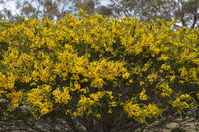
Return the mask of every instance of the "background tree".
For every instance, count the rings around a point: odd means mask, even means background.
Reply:
[[[5,1],[0,1],[2,8],[3,8],[1,12],[1,19],[5,18],[4,17],[11,21],[18,19],[31,17],[32,18],[38,18],[42,19],[46,17],[53,20],[62,18],[69,13],[71,13],[76,14],[78,9],[82,8],[84,10],[89,14],[95,14],[97,6],[100,4],[99,0],[54,0],[19,0],[15,1],[15,2],[11,0]],[[11,9],[6,6],[5,5],[11,2],[13,4],[12,7],[16,7],[16,9]]]
[[[7,0],[9,1],[1,1],[1,6],[2,4],[3,9],[1,14],[5,16],[8,20],[12,21],[18,19],[24,18],[26,19],[29,17],[34,18],[38,18],[42,19],[46,17],[53,20],[63,18],[66,14],[70,13],[74,13],[74,11],[76,11],[75,3],[69,0],[18,0],[14,2],[11,0]],[[4,5],[12,1],[13,7],[16,7],[16,9],[9,9],[5,6]],[[13,17],[12,18],[12,19],[9,18]],[[9,11],[11,12],[8,12]],[[11,14],[8,14],[9,13]]]
[[[176,19],[180,20],[180,25],[192,28],[198,27],[199,23],[199,1],[197,0],[139,0],[106,0],[108,1],[100,0],[17,0],[17,3],[12,0],[5,1],[0,1],[3,8],[0,15],[0,19],[6,18],[12,21],[18,19],[31,17],[36,18],[43,18],[47,17],[53,20],[63,18],[66,14],[71,13],[76,14],[78,9],[82,8],[84,10],[89,14],[93,14],[98,13],[106,16],[119,18],[123,16],[132,17],[138,18],[141,21],[146,21],[153,20],[157,18],[163,18],[169,21]],[[17,9],[11,9],[4,6],[7,2],[12,2],[13,6]]]
[[[78,9],[82,8],[84,10],[89,14],[94,14],[95,12],[95,5],[96,3],[92,0],[74,0],[76,7],[78,7]]]
[[[169,21],[170,21],[176,18],[179,19],[182,25],[185,26],[193,28],[198,26],[199,22],[199,1],[197,0],[146,0],[110,0],[110,4],[108,5],[113,11],[113,16],[122,17],[120,16],[135,17],[137,18],[141,21],[146,21],[157,18],[163,18]]]
[[[176,6],[177,4],[177,8],[175,12],[174,11],[174,16],[175,14],[176,18],[180,20],[183,26],[188,26],[192,28],[197,27],[199,23],[199,1],[197,0],[187,0],[189,1],[178,0]]]

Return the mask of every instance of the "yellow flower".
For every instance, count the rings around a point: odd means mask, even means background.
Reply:
[[[122,74],[122,76],[124,79],[128,79],[130,75],[127,71],[126,73]]]
[[[156,117],[160,114],[162,110],[161,110],[156,106],[158,105],[153,104],[149,104],[144,107],[145,109],[144,108],[144,113],[145,113],[147,117],[151,118]]]
[[[102,88],[103,87],[105,83],[103,79],[101,78],[96,78],[92,81],[91,86],[97,88]]]
[[[144,123],[145,121],[143,112],[139,105],[131,102],[124,104],[123,109],[124,107],[124,110],[130,118],[133,118],[137,121],[141,123]]]
[[[161,70],[162,69],[167,71],[171,69],[170,65],[162,64],[161,66]]]
[[[112,114],[112,110],[110,108],[108,111],[108,114]]]
[[[142,81],[138,84],[141,86],[142,86],[146,83]]]
[[[133,83],[133,82],[132,78],[130,81],[129,79],[129,83]]]
[[[141,93],[139,95],[139,99],[145,101],[143,100],[148,100],[149,98],[146,94],[146,89],[143,89]]]
[[[68,102],[71,98],[70,94],[69,93],[69,88],[65,87],[61,88],[64,90],[62,92],[58,87],[57,89],[53,91],[53,93],[55,100],[56,103],[62,103],[67,104]]]
[[[147,77],[148,81],[152,83],[152,82],[156,81],[157,77],[158,77],[156,73],[153,73],[148,76]]]
[[[173,92],[173,91],[170,87],[168,83],[160,83],[157,85],[157,89],[161,91],[160,92],[161,96],[165,97],[166,96],[170,96]]]
[[[188,94],[183,94],[178,97],[173,101],[171,101],[172,106],[175,108],[181,109],[185,109],[190,108],[192,103],[193,103],[192,97]]]
[[[14,110],[18,107],[21,102],[21,100],[23,96],[23,94],[24,94],[22,90],[18,91],[14,91],[8,94],[7,93],[7,97],[11,99],[11,107],[8,109],[12,111]]]
[[[197,98],[199,98],[199,92],[196,94]]]
[[[156,59],[159,61],[163,61],[161,60],[166,61],[170,58],[164,54],[160,54],[162,55],[158,58]]]
[[[94,116],[98,119],[99,119],[103,117],[99,114],[97,114]]]
[[[78,15],[80,16],[84,14],[85,12],[81,7],[78,11]]]
[[[49,109],[44,108],[44,109],[41,110],[41,114],[44,115],[48,113],[49,113]]]
[[[117,102],[111,102],[110,105],[112,107],[116,107],[117,106]]]

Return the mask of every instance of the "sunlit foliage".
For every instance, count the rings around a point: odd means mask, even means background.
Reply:
[[[2,70],[0,76],[0,97],[8,101],[6,105],[7,111],[14,111],[25,106],[37,119],[54,111],[62,110],[64,115],[74,117],[82,117],[89,116],[101,121],[110,116],[114,119],[120,117],[131,119],[141,123],[145,123],[151,119],[157,118],[172,110],[176,112],[190,110],[197,105],[198,90],[199,80],[198,76],[199,70],[199,56],[198,52],[199,36],[199,31],[195,29],[189,29],[184,27],[180,29],[173,29],[174,22],[169,22],[157,19],[155,22],[139,22],[135,19],[125,17],[120,19],[110,18],[105,18],[99,15],[86,15],[83,11],[79,11],[79,16],[69,15],[63,19],[56,21],[33,19],[17,23],[9,23],[5,21],[1,21],[0,32],[0,43],[3,48],[1,54],[2,58],[1,62],[6,68],[6,72]]]

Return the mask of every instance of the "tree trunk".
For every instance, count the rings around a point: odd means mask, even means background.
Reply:
[[[197,21],[197,13],[198,12],[194,13],[194,18],[191,28],[193,29],[194,28]]]
[[[107,123],[103,125],[103,132],[111,132],[112,129],[110,124],[108,123]]]

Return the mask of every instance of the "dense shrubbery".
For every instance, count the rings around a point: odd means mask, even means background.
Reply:
[[[192,110],[197,109],[198,105],[199,91],[198,87],[199,59],[198,49],[199,43],[199,31],[196,29],[190,29],[183,27],[180,29],[173,29],[174,22],[167,22],[163,20],[158,20],[154,22],[138,22],[138,20],[131,18],[122,18],[118,20],[114,18],[104,18],[99,15],[90,16],[85,14],[80,11],[79,16],[68,15],[66,18],[53,22],[47,19],[42,21],[37,19],[30,19],[24,22],[14,23],[1,22],[0,31],[0,43],[3,48],[1,50],[1,63],[7,69],[2,70],[0,76],[0,117],[8,117],[12,113],[20,110],[23,117],[23,111],[25,110],[31,113],[37,118],[53,117],[56,118],[59,114],[63,118],[68,118],[76,120],[87,129],[91,130],[91,127],[100,126],[105,130],[116,129],[121,130],[130,127],[136,127],[136,122],[141,123],[146,123],[158,118],[177,113],[183,115]]]

